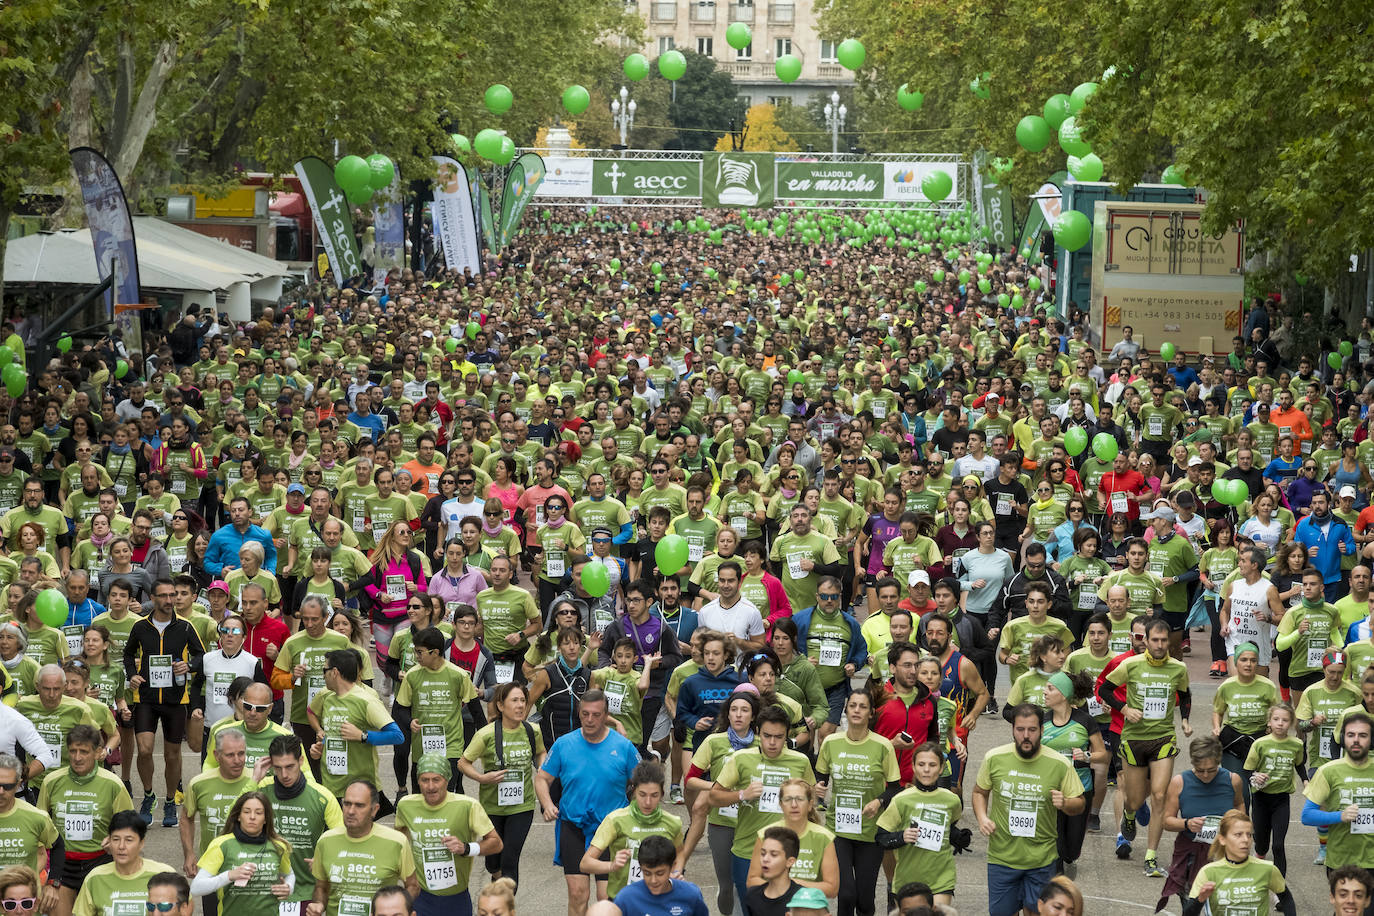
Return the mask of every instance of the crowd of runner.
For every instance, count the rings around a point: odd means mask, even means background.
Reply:
[[[103,338],[30,368],[31,389],[16,400],[0,391],[0,663],[0,899],[7,909],[71,916],[208,913],[234,916],[437,916],[479,914],[513,916],[517,883],[550,867],[521,856],[535,817],[553,823],[570,915],[708,912],[693,878],[715,887],[715,912],[920,916],[957,906],[955,854],[984,855],[991,913],[1085,914],[1074,879],[1086,835],[1103,831],[1190,915],[1295,914],[1285,843],[1289,831],[1315,831],[1337,913],[1368,913],[1374,884],[1374,625],[1370,336],[1338,349],[1257,300],[1227,357],[1157,356],[1126,329],[1097,347],[1079,316],[1052,317],[1049,274],[1017,258],[792,241],[735,226],[720,240],[681,228],[674,211],[544,212],[483,277],[403,270],[381,293],[320,287],[243,325],[194,311],[145,330],[146,354]],[[1194,736],[1188,654],[1207,656],[1216,684],[1210,726]],[[178,828],[185,861],[161,864],[141,855],[151,824]],[[979,757],[968,750],[977,727],[1010,737]],[[204,763],[183,773],[184,745]]]

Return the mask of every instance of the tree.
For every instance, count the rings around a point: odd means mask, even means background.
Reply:
[[[773,104],[762,103],[748,108],[744,124],[744,137],[743,150],[750,151],[800,152],[800,148],[795,140],[779,126],[776,116],[777,110]],[[731,138],[726,135],[716,142],[715,150],[720,151],[728,151],[732,149]]]
[[[716,69],[713,59],[688,51],[683,51],[687,66],[685,75],[679,80],[670,110],[670,121],[677,130],[679,148],[704,151],[713,149],[720,137],[728,131],[730,120],[742,125],[746,113],[745,106],[738,97],[731,76]]]

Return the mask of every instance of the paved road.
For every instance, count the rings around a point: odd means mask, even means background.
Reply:
[[[1104,813],[1102,834],[1088,834],[1078,876],[1090,915],[1152,913],[1163,879],[1147,879],[1141,874],[1145,832],[1142,827],[1133,860],[1121,863],[1114,856],[1115,830]],[[553,831],[537,817],[524,852],[524,878],[518,900],[521,911],[556,916],[565,911],[566,897],[561,871],[552,866]],[[1296,823],[1300,805],[1295,798],[1293,822],[1287,844],[1290,866],[1289,878],[1301,913],[1317,913],[1327,900],[1324,870],[1311,864],[1316,848],[1315,832]],[[986,913],[985,840],[974,830],[975,841],[970,853],[957,857],[959,882],[955,903],[962,914]],[[1197,735],[1210,728],[1210,708],[1217,681],[1207,678],[1207,662],[1195,654],[1187,659],[1194,681],[1194,708],[1191,720]],[[146,855],[169,864],[183,862],[177,830],[155,826],[150,829]],[[983,719],[971,738],[971,753],[975,762],[991,746],[1009,741],[1009,728],[1000,717]],[[715,879],[704,840],[698,847],[689,866],[689,876],[701,886],[713,913],[717,912],[714,903]],[[390,749],[382,749],[382,765],[388,794],[394,793],[395,783],[391,776]],[[1160,861],[1167,864],[1174,843],[1167,831],[1160,850]],[[197,772],[198,762],[188,751],[183,759],[187,775]],[[962,820],[963,826],[974,826],[971,809]],[[1175,899],[1165,912],[1179,913],[1180,906]],[[1112,795],[1110,790],[1102,811],[1111,811]],[[1195,638],[1194,644],[1205,651],[1206,638]],[[1186,766],[1186,743],[1179,766]],[[880,895],[886,888],[880,877]],[[676,813],[687,814],[678,805]],[[477,874],[473,882],[480,888]]]

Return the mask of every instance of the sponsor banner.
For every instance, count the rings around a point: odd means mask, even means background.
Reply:
[[[351,209],[346,198],[334,179],[332,167],[317,157],[307,157],[295,163],[295,170],[312,211],[313,220],[320,233],[321,241],[335,275],[336,282],[340,284],[361,274],[363,270],[351,219]]]
[[[545,167],[541,157],[532,153],[526,153],[519,157],[507,174],[502,194],[498,239],[501,249],[510,244],[527,206],[534,196],[545,175]]]
[[[1218,236],[1202,232],[1200,208],[1170,210],[1162,207],[1139,213],[1112,211],[1112,261],[1106,269],[1125,273],[1227,276],[1241,272],[1243,253],[1240,233],[1229,227]]]
[[[120,180],[107,160],[97,151],[87,146],[70,150],[73,167],[79,183],[100,277],[102,281],[114,273],[110,289],[105,292],[106,312],[122,332],[125,343],[131,349],[141,349],[141,329],[136,310],[120,310],[115,307],[139,305],[141,298],[135,238],[127,203]]]
[[[391,184],[385,191],[374,194],[373,213],[374,227],[373,256],[374,288],[384,288],[388,271],[404,267],[405,231],[403,200],[399,171],[396,171]]]
[[[460,272],[470,270],[475,275],[481,272],[481,261],[478,243],[478,232],[473,195],[469,182],[469,174],[463,165],[450,157],[434,155],[437,183],[433,192],[432,213],[435,237],[439,242],[448,266]]]
[[[927,203],[920,184],[926,175],[939,171],[945,172],[952,180],[952,189],[946,203],[957,203],[961,191],[959,162],[955,161],[941,162],[882,162],[883,176],[882,200]]]
[[[479,247],[485,246],[487,250],[494,251],[496,247],[495,228],[489,187],[478,169],[473,169],[468,174],[469,189],[472,201],[473,211],[476,215]]]
[[[1066,171],[1060,170],[1052,175],[1036,192],[1024,228],[1017,245],[1018,251],[1025,252],[1029,249],[1027,256],[1028,262],[1033,265],[1039,264],[1041,260],[1040,243],[1040,235],[1047,224],[1052,228],[1054,221],[1058,219],[1062,209],[1061,186],[1069,179]]]
[[[1159,341],[1176,340],[1180,346],[1189,350],[1197,349],[1200,338],[1211,336],[1214,348],[1231,340],[1238,331],[1244,290],[1218,291],[1198,289],[1151,289],[1136,287],[1106,289],[1103,296],[1103,341],[1119,339],[1121,326],[1131,325],[1138,341],[1150,341],[1153,348]]]
[[[869,162],[842,163],[822,162],[801,162],[778,160],[776,164],[776,196],[783,199],[831,199],[882,200],[885,177],[882,164]]]
[[[545,174],[543,180],[535,190],[535,197],[592,197],[593,182],[592,178],[594,165],[599,161],[591,158],[577,158],[544,156]]]
[[[592,195],[599,197],[697,198],[701,196],[702,162],[695,160],[596,159],[594,163],[592,177]]]
[[[985,213],[985,225],[992,243],[999,248],[1008,249],[1015,241],[1013,222],[1013,204],[1010,190],[990,181],[984,183],[981,191]]]
[[[719,152],[706,152],[702,164],[702,205],[707,208],[722,207],[771,207],[774,201],[775,156],[771,153]]]

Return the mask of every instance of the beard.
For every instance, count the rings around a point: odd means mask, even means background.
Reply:
[[[1023,759],[1029,760],[1035,757],[1040,749],[1040,744],[1038,741],[1033,743],[1029,742],[1023,742],[1017,741],[1015,745],[1018,755]],[[1027,750],[1027,745],[1030,745],[1029,750]]]
[[[931,654],[938,657],[943,656],[948,647],[948,642],[938,642],[928,638],[927,643]]]

